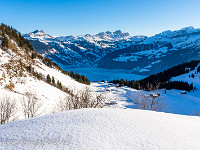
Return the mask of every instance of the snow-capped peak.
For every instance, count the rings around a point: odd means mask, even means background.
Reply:
[[[101,32],[93,36],[98,37],[102,39],[106,39],[111,38],[111,39],[116,41],[130,38],[130,36],[128,32],[126,33],[125,33],[120,30],[116,30],[115,32],[105,31],[107,32]]]
[[[184,30],[188,32],[194,31],[196,29],[192,26],[187,27],[183,28],[180,30]]]
[[[38,38],[39,39],[54,39],[54,37],[49,35],[50,34],[44,34],[46,33],[42,30],[35,30],[35,31],[28,33],[27,33],[23,36],[29,39],[33,39],[31,38],[36,39]]]
[[[38,31],[40,30],[36,30],[32,32],[31,33],[39,35],[44,35],[45,34],[43,30]]]

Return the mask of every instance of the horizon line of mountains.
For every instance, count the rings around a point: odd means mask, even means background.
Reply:
[[[113,32],[108,31],[93,35],[88,34],[80,36],[52,36],[48,34],[45,34],[43,30],[40,31],[38,30],[23,35],[27,39],[28,39],[33,46],[34,50],[39,53],[44,55],[49,58],[54,62],[62,66],[86,67],[94,67],[112,69],[125,69],[130,71],[135,74],[147,75],[151,75],[162,71],[179,64],[193,60],[199,59],[200,49],[200,29],[196,29],[192,27],[187,27],[182,29],[174,31],[165,31],[150,37],[142,35],[136,36],[130,36],[129,33],[124,33],[120,30]]]

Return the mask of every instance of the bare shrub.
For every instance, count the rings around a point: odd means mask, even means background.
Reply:
[[[200,115],[196,110],[195,111],[193,107],[193,111],[192,115],[195,116],[200,116]]]
[[[105,106],[105,102],[103,101],[105,101],[105,97],[101,94],[97,94],[94,101],[92,101],[92,107],[95,108],[101,108]]]
[[[2,98],[1,96],[0,103],[0,124],[8,123],[9,122],[15,120],[15,115],[17,111],[16,103],[15,100],[11,100],[11,98],[7,96],[3,96]]]
[[[5,88],[11,91],[13,91],[13,90],[15,87],[15,85],[11,82],[8,84],[7,84]]]
[[[152,96],[144,94],[144,92],[140,92],[136,98],[134,99],[133,100],[136,105],[141,109],[152,110],[156,111],[160,111],[166,109],[166,105],[162,97],[158,96]]]
[[[147,83],[146,86],[148,90],[148,91],[157,90],[160,88],[161,84],[159,81],[157,84],[156,82],[154,86],[152,83]]]
[[[60,100],[57,106],[58,110],[62,111],[65,110],[75,109],[86,108],[100,108],[104,107],[104,99],[105,99],[102,94],[100,94],[96,95],[95,97],[87,86],[86,88],[78,92],[78,94],[74,95],[72,94],[67,96],[63,99]]]
[[[41,107],[42,106],[39,99],[35,93],[33,92],[29,92],[31,91],[25,93],[25,98],[24,96],[21,102],[22,110],[25,118],[30,118],[35,117],[39,115],[40,115],[39,110]]]

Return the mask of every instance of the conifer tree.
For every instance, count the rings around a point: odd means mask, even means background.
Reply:
[[[51,78],[49,74],[47,76],[47,83],[51,83]]]
[[[52,83],[55,84],[55,80],[53,75],[52,78]]]

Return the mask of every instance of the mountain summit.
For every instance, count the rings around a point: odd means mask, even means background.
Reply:
[[[173,31],[168,30],[155,35],[150,37],[144,36],[130,36],[129,33],[125,33],[120,30],[113,32],[108,31],[99,33],[95,35],[88,34],[80,36],[68,36],[54,37],[37,30],[28,34],[23,35],[25,38],[29,39],[36,51],[47,56],[57,63],[64,65],[73,65],[78,66],[83,64],[88,65],[95,67],[105,68],[112,69],[126,69],[131,71],[137,74],[148,75],[157,73],[173,66],[179,64],[195,59],[199,59],[200,45],[200,29],[196,29],[190,26],[179,30]]]

